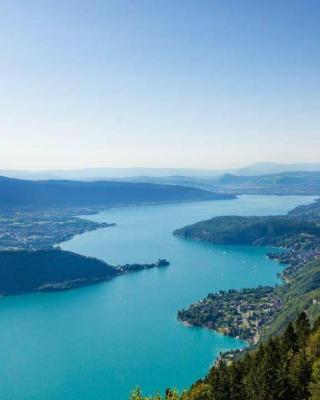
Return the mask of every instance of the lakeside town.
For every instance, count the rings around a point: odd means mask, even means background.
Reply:
[[[221,291],[218,293],[210,294],[203,300],[190,306],[187,310],[182,310],[178,312],[178,319],[195,326],[200,326],[208,328],[230,336],[246,340],[251,344],[256,344],[260,338],[260,327],[267,323],[275,312],[280,308],[281,303],[273,287],[267,286],[258,288],[237,290]]]
[[[0,217],[0,250],[38,250],[49,249],[58,244],[64,241],[69,240],[76,235],[82,234],[89,231],[114,226],[114,223],[100,223],[79,217],[96,213],[95,209],[87,208],[61,208],[35,209],[27,208],[25,209],[16,209],[2,210]]]

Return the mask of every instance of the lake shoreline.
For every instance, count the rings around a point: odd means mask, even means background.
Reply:
[[[257,246],[272,244],[280,251],[267,253],[268,258],[276,261],[285,267],[279,276],[282,282],[280,288],[259,286],[258,288],[254,288],[239,290],[231,290],[214,294],[209,294],[205,299],[191,305],[186,309],[178,311],[177,318],[194,326],[199,326],[223,333],[229,336],[248,340],[251,346],[256,346],[283,307],[285,289],[292,279],[311,263],[320,257],[320,230],[318,226],[320,219],[320,200],[318,199],[309,205],[299,206],[288,212],[287,216],[274,216],[260,217],[218,217],[179,229],[173,233],[189,240],[203,241],[214,244],[220,244],[215,239],[220,240],[215,231],[219,232],[228,246],[228,240],[234,240],[234,233],[229,231],[228,223],[232,221],[233,225],[245,225],[246,230],[250,229],[249,221],[252,221],[254,235],[250,239],[252,245]],[[254,223],[263,231],[267,231],[263,224],[273,224],[272,231],[275,236],[276,224],[285,222],[287,227],[281,236],[271,237],[271,243],[268,237],[261,238]],[[238,236],[251,237],[245,230]],[[221,220],[225,221],[222,230],[218,231]],[[304,221],[305,217],[311,215],[308,222]]]
[[[164,391],[167,386],[182,390],[204,376],[221,351],[244,348],[247,344],[243,341],[204,329],[188,329],[176,320],[176,311],[196,300],[203,298],[210,292],[259,285],[274,285],[278,280],[275,275],[280,271],[279,263],[266,259],[266,248],[211,246],[179,240],[172,235],[173,229],[216,215],[235,213],[262,214],[284,213],[298,204],[310,203],[311,197],[284,197],[245,196],[233,201],[216,201],[146,207],[131,207],[113,208],[92,217],[95,222],[116,222],[117,226],[111,229],[102,229],[82,234],[61,245],[62,249],[90,257],[95,257],[112,265],[123,265],[130,262],[149,263],[159,256],[170,261],[171,267],[150,270],[135,274],[124,274],[105,283],[60,292],[34,293],[23,296],[9,296],[0,300],[1,325],[0,342],[5,344],[2,349],[0,398],[17,398],[22,392],[26,399],[39,397],[47,399],[68,398],[72,400],[99,400],[107,395],[109,400],[126,400],[131,390],[138,385],[149,395]]]
[[[21,295],[38,292],[56,292],[69,290],[108,281],[122,275],[157,268],[163,268],[171,265],[166,259],[159,259],[155,262],[150,264],[128,264],[112,266],[101,260],[92,257],[88,257],[59,249],[51,250],[25,251],[0,251],[0,296],[3,298],[8,296]],[[8,264],[10,267],[8,271]]]

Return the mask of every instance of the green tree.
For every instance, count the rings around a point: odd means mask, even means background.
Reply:
[[[309,320],[305,312],[301,312],[298,317],[297,321],[296,322],[296,334],[297,332],[299,346],[302,347],[306,345],[307,338],[308,338],[311,332],[311,329]]]
[[[312,367],[312,369],[311,382],[309,386],[310,396],[310,400],[319,400],[320,398],[320,359],[317,359],[314,363]]]
[[[308,398],[309,394],[309,384],[311,377],[311,363],[307,356],[305,349],[301,349],[293,358],[293,361],[290,370],[289,378],[289,382],[293,395],[292,400],[304,400]]]
[[[289,323],[281,338],[281,345],[283,353],[290,357],[292,354],[297,352],[299,347],[298,338],[298,336],[296,332],[292,323]]]

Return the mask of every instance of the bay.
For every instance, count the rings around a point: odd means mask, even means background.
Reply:
[[[162,391],[168,386],[182,389],[204,375],[219,352],[245,346],[244,342],[203,329],[186,327],[176,320],[177,310],[204,297],[210,292],[232,288],[251,287],[278,283],[276,274],[282,269],[277,263],[266,258],[267,248],[257,248],[250,246],[216,246],[198,242],[186,241],[173,236],[171,232],[182,226],[218,215],[260,215],[283,214],[297,205],[310,203],[315,198],[308,196],[241,196],[236,200],[114,208],[89,217],[95,221],[115,222],[117,226],[83,234],[61,245],[63,249],[100,258],[114,265],[125,263],[152,263],[158,258],[166,258],[172,264],[166,268],[149,270],[122,276],[109,282],[66,292],[9,297],[0,299],[0,398],[8,400],[126,400],[131,389],[139,384],[146,395]]]

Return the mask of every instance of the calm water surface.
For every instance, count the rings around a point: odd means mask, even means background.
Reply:
[[[140,262],[151,263],[160,257],[168,259],[172,264],[167,268],[150,270],[120,277],[109,282],[68,292],[45,294],[34,294],[0,299],[0,399],[8,400],[125,400],[132,388],[139,384],[147,395],[163,390],[168,386],[183,388],[204,375],[220,351],[244,346],[243,342],[203,329],[185,327],[176,321],[177,310],[205,296],[210,292],[222,289],[247,287],[277,283],[276,273],[281,269],[276,262],[266,259],[266,248],[219,246],[181,240],[172,235],[173,230],[188,224],[217,215],[233,214],[250,215],[282,214],[299,204],[310,203],[314,198],[302,196],[281,197],[271,196],[243,196],[235,200],[168,205],[115,208],[89,218],[98,221],[116,222],[118,226],[84,234],[64,243],[62,247],[85,255],[95,256],[113,264]]]

